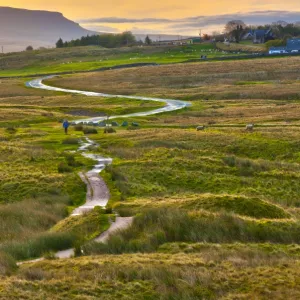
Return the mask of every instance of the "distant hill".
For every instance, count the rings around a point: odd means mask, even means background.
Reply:
[[[12,8],[8,7],[0,7],[0,51],[2,46],[4,46],[4,51],[7,52],[24,50],[28,45],[32,45],[34,48],[41,47],[53,47],[55,43],[60,37],[65,40],[70,40],[74,38],[78,38],[90,34],[94,34],[97,32],[90,31],[83,28],[78,24],[65,18],[62,14],[57,12],[39,11]]]
[[[57,40],[61,37],[64,41],[68,41],[79,38],[83,36],[97,34],[101,34],[101,32],[96,32],[85,29],[78,24],[66,18],[59,12],[40,11],[21,9],[6,7],[0,7],[0,53],[2,45],[4,49],[4,52],[23,51],[29,44],[35,48],[44,47],[54,47]],[[178,36],[172,35],[159,35],[149,34],[150,38],[154,41],[163,40],[174,40],[178,39]],[[135,34],[137,40],[144,40],[147,34]],[[183,36],[179,38],[184,38]]]

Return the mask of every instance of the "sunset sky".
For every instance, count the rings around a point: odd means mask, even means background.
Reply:
[[[260,21],[251,19],[253,16],[262,19],[266,18],[269,21],[283,20],[290,21],[300,21],[300,0],[251,0],[245,1],[223,0],[207,1],[191,0],[187,1],[177,0],[169,1],[153,0],[149,1],[127,0],[112,0],[108,1],[90,0],[53,0],[49,1],[35,0],[0,0],[0,6],[7,6],[20,8],[57,11],[63,13],[66,17],[79,23],[86,28],[101,31],[112,31],[116,32],[124,30],[131,30],[137,32],[162,33],[195,34],[201,29],[206,30],[222,30],[223,27],[222,22],[226,22],[226,20],[238,16],[245,19],[247,23],[254,23]]]

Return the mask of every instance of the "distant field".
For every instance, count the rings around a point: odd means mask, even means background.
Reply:
[[[271,64],[269,59],[237,61],[179,64],[168,66],[146,67],[124,70],[113,70],[102,73],[94,73],[75,75],[52,79],[47,82],[56,86],[109,93],[113,93],[117,90],[119,94],[148,95],[165,98],[181,99],[191,101],[192,106],[182,111],[177,112],[162,116],[152,116],[143,118],[145,124],[169,126],[196,126],[200,124],[205,124],[210,126],[251,123],[264,124],[292,124],[299,125],[300,75],[298,65],[300,61],[299,57],[273,58]]]
[[[156,102],[133,100],[118,98],[110,98],[88,97],[81,95],[72,95],[63,93],[47,92],[35,89],[25,88],[25,80],[15,79],[2,79],[0,84],[1,88],[0,99],[0,126],[11,124],[20,125],[29,124],[33,122],[59,121],[65,118],[74,119],[101,116],[119,115],[155,109],[164,105]]]
[[[263,44],[256,44],[244,42],[238,43],[231,43],[227,45],[223,43],[220,42],[216,44],[216,47],[221,50],[231,52],[239,52],[258,53],[263,53],[267,52],[267,49],[265,45]]]
[[[100,68],[135,63],[157,63],[161,64],[182,62],[191,59],[200,58],[201,55],[205,55],[209,58],[214,57],[224,56],[225,54],[215,48],[213,44],[207,43],[207,44],[184,46],[137,47],[131,48],[111,49],[107,49],[99,47],[79,47],[59,49],[42,50],[38,50],[31,52],[25,52],[0,55],[0,76],[18,76],[53,73],[94,70]]]

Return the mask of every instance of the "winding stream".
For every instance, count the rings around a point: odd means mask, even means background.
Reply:
[[[105,207],[109,199],[109,193],[101,177],[98,175],[107,165],[112,163],[112,159],[103,157],[97,154],[88,153],[89,147],[98,145],[95,142],[86,137],[86,142],[82,142],[82,144],[78,150],[84,157],[92,159],[96,161],[96,165],[90,171],[85,174],[80,174],[82,180],[87,184],[88,190],[86,202],[85,204],[75,209],[72,215],[80,215],[89,210],[91,210],[96,206],[100,206]],[[110,119],[147,116],[161,113],[174,111],[182,109],[190,105],[188,102],[179,100],[137,96],[119,95],[108,94],[93,92],[61,88],[50,86],[43,83],[43,80],[49,79],[56,76],[52,75],[41,78],[32,80],[26,83],[26,86],[33,88],[67,93],[80,94],[87,96],[98,97],[102,97],[134,99],[136,100],[161,102],[166,104],[164,107],[148,111],[116,116],[110,116]],[[73,123],[96,123],[105,120],[107,117],[96,117],[92,118],[77,120]]]
[[[85,174],[81,173],[80,174],[81,179],[86,183],[87,187],[86,203],[73,211],[71,215],[76,216],[81,215],[88,211],[92,210],[96,206],[106,207],[110,197],[109,191],[105,183],[99,173],[108,165],[112,163],[112,159],[103,157],[97,154],[90,153],[89,151],[92,146],[97,146],[99,145],[87,137],[85,137],[85,143],[84,140],[78,150],[84,157],[92,159],[97,162],[92,169]],[[161,113],[174,111],[182,109],[190,105],[188,102],[174,99],[164,99],[138,96],[116,95],[68,89],[54,87],[44,84],[43,80],[49,79],[54,77],[56,75],[32,80],[26,83],[27,87],[46,90],[77,94],[81,94],[86,96],[99,97],[121,98],[141,100],[161,102],[166,104],[164,107],[148,111],[116,116],[111,116],[109,119],[147,116]],[[116,231],[127,227],[130,225],[133,219],[132,217],[125,218],[117,217],[116,220],[107,231],[103,232],[95,241],[100,242],[105,242],[108,237]],[[74,255],[74,249],[69,249],[55,253],[57,258],[67,258]],[[92,118],[77,120],[73,123],[90,123],[88,122],[96,123],[105,120],[107,117],[95,117],[97,118]],[[34,261],[39,261],[41,258]]]
[[[122,118],[135,117],[139,117],[153,115],[165,112],[169,112],[179,110],[184,108],[190,106],[190,103],[185,101],[172,99],[165,99],[149,97],[137,96],[120,95],[108,94],[94,92],[84,91],[69,89],[55,87],[44,84],[43,81],[55,77],[54,75],[32,80],[26,83],[27,88],[28,87],[53,91],[85,95],[86,96],[98,97],[121,98],[139,100],[160,102],[166,104],[164,107],[144,112],[139,112],[130,114],[115,116],[110,116],[109,119]],[[106,117],[96,117],[92,118],[77,120],[76,119],[75,123],[86,122],[91,122],[96,123],[102,121],[106,119]]]

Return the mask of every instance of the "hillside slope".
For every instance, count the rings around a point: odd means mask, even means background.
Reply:
[[[0,46],[4,46],[4,52],[7,52],[24,50],[29,44],[35,47],[46,46],[53,46],[58,39],[60,37],[66,40],[77,38],[90,34],[94,34],[94,32],[84,29],[78,24],[65,18],[62,14],[57,12],[39,11],[12,8],[8,7],[0,7]]]

